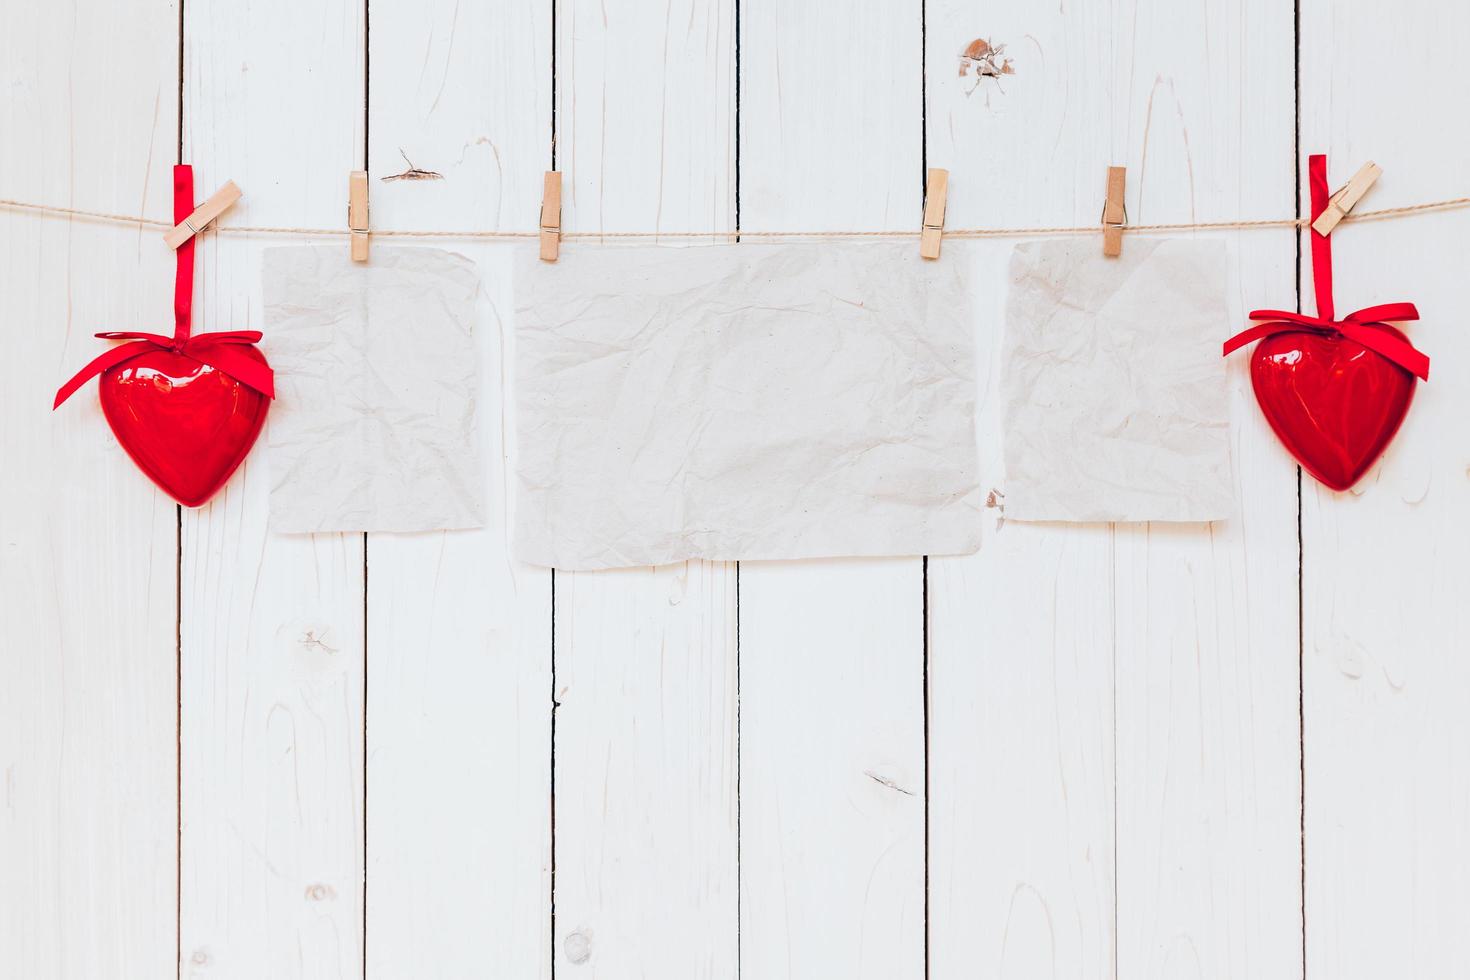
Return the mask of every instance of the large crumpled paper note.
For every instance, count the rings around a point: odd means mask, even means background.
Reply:
[[[1226,253],[1222,243],[1128,238],[1120,258],[1104,258],[1095,239],[1051,240],[1019,245],[1013,253],[1002,360],[1006,478],[1005,511],[1007,519],[1065,521],[1210,521],[1229,517],[1234,511],[1225,369],[1219,346],[1229,330],[1225,292]]]
[[[923,262],[913,242],[898,244],[739,245],[680,248],[598,246],[566,249],[555,265],[524,255],[516,277],[518,453],[517,556],[532,563],[575,569],[653,565],[698,558],[720,560],[962,553],[976,549],[980,528],[974,426],[975,389],[971,319],[956,262]]]
[[[352,263],[347,246],[267,248],[262,259],[266,349],[276,373],[277,400],[269,415],[270,524],[277,532],[412,531],[474,527],[484,524],[484,479],[477,428],[478,350],[473,334],[478,277],[469,259],[440,249],[374,246],[368,263]]]

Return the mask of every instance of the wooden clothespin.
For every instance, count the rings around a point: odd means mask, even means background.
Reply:
[[[212,221],[226,210],[242,196],[240,189],[231,181],[227,181],[216,193],[201,204],[181,223],[164,233],[163,238],[170,248],[177,250],[181,245],[200,232]]]
[[[1125,197],[1126,167],[1109,167],[1107,171],[1106,188],[1106,197],[1102,220],[1104,227],[1103,253],[1105,257],[1117,257],[1121,255],[1123,231],[1126,221]]]
[[[948,170],[939,168],[930,168],[927,172],[927,181],[921,238],[920,254],[923,259],[937,259],[940,254],[946,207]]]
[[[367,171],[352,171],[349,176],[349,193],[348,224],[350,231],[350,257],[352,262],[367,262],[369,254],[369,189]]]
[[[540,251],[539,256],[542,261],[556,262],[559,255],[559,245],[561,234],[561,205],[562,173],[555,171],[548,171],[544,173],[543,192],[543,200],[540,218]]]
[[[1312,224],[1312,228],[1322,236],[1328,236],[1338,224],[1353,208],[1380,176],[1383,170],[1370,160],[1355,174],[1347,184],[1331,195],[1325,208]]]

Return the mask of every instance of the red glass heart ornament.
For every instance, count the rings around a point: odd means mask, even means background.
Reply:
[[[188,225],[192,234],[177,247],[173,337],[141,331],[104,331],[95,335],[101,339],[128,341],[97,356],[59,388],[52,406],[57,409],[93,377],[98,377],[101,407],[117,439],[138,467],[175,500],[188,507],[200,506],[219,490],[244,459],[258,437],[274,391],[273,371],[255,344],[262,339],[259,331],[237,330],[192,334],[193,260],[197,227]],[[174,167],[174,221],[187,223],[193,211],[193,172],[189,164]]]
[[[1410,405],[1417,379],[1429,379],[1429,359],[1392,323],[1417,320],[1420,314],[1411,302],[1386,303],[1357,310],[1339,319],[1334,314],[1331,239],[1314,228],[1309,228],[1316,315],[1280,310],[1257,310],[1249,313],[1254,325],[1230,338],[1223,346],[1225,356],[1251,343],[1257,343],[1251,362],[1252,384],[1261,410],[1283,445],[1315,479],[1336,491],[1349,490],[1380,457],[1398,431]],[[1309,156],[1308,172],[1313,222],[1329,205],[1325,154]]]
[[[99,392],[102,410],[117,439],[138,467],[173,499],[190,508],[202,505],[222,487],[248,454],[261,431],[269,405],[267,396],[212,366],[171,350],[151,350],[133,357],[101,374]],[[254,347],[240,347],[241,354],[265,364],[265,359]]]
[[[1284,446],[1314,478],[1336,491],[1347,490],[1357,482],[1380,457],[1397,432],[1411,404],[1416,380],[1413,374],[1379,354],[1346,337],[1306,331],[1292,331],[1270,335],[1258,343],[1251,360],[1251,376],[1256,398],[1266,419]],[[1379,328],[1407,341],[1406,336],[1385,324]]]

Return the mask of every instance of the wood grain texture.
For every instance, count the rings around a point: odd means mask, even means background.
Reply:
[[[1260,416],[1249,381],[1247,357],[1228,360],[1237,517],[1211,525],[1119,525],[1115,546],[1115,696],[1118,976],[1143,978],[1297,976],[1301,970],[1300,823],[1296,468]],[[1234,0],[1204,8],[1141,0],[1135,8],[1126,76],[1119,65],[1113,102],[1131,185],[1127,211],[1134,222],[1200,220],[1292,213],[1293,186],[1282,165],[1293,154],[1292,12],[1272,0]],[[1200,236],[1225,241],[1230,333],[1245,326],[1249,310],[1292,303],[1293,236],[1278,229]]]
[[[922,575],[917,561],[868,560],[741,564],[741,975],[784,978],[817,976],[922,977],[924,972],[924,833]],[[818,582],[841,591],[825,597]]]
[[[1116,959],[1114,779],[1114,531],[1107,525],[1070,526],[1005,522],[999,354],[1004,319],[1008,261],[1015,242],[947,242],[946,261],[966,262],[978,335],[981,478],[990,516],[978,555],[929,561],[929,963],[934,980],[986,975],[1112,978]],[[1091,223],[1100,219],[1111,152],[1109,86],[1070,84],[1071,77],[1111,77],[1111,13],[1089,2],[1062,9],[999,8],[980,18],[972,4],[931,0],[925,9],[928,163],[951,169],[948,223],[955,227]],[[1013,75],[989,76],[960,58],[976,38],[1014,62]]]
[[[168,330],[173,259],[153,230],[0,211],[0,318],[6,347],[0,374],[0,761],[0,976],[12,980],[173,975],[176,872],[175,505],[135,469],[104,424],[93,382],[52,413],[55,388],[107,346],[91,334],[110,329]],[[171,212],[171,167],[176,151],[176,6],[163,2],[140,12],[88,0],[72,5],[5,4],[0,17],[0,193],[34,201],[168,217]]]
[[[735,565],[692,561],[678,565],[602,573],[556,574],[555,879],[554,964],[558,975],[603,978],[733,978],[737,967]],[[720,229],[734,227],[734,4],[728,0],[653,5],[631,1],[558,0],[557,7],[557,167],[564,172],[563,229],[579,231]],[[560,262],[576,263],[578,250],[605,246],[574,241],[562,246]]]
[[[1244,369],[1230,366],[1239,518],[1217,525],[1054,526],[1005,523],[1003,491],[992,497],[998,519],[979,556],[931,562],[931,965],[935,976],[963,976],[977,961],[1004,972],[1136,977],[1294,971],[1299,955],[1295,636],[1295,475],[1256,414]],[[1173,221],[1277,214],[1291,206],[1291,187],[1279,174],[1292,129],[1288,50],[1262,50],[1291,34],[1275,5],[1242,2],[1204,12],[1138,3],[1122,18],[1114,6],[1086,3],[1062,11],[1013,10],[979,19],[966,4],[929,3],[930,163],[952,166],[951,222],[964,225],[1086,224],[1101,212],[1108,164],[1127,165],[1130,221]],[[1290,237],[1250,231],[1229,237],[1228,291],[1235,321],[1265,294],[1289,295]],[[1003,318],[1007,245],[975,249],[975,291],[985,304],[980,349],[993,352]],[[999,423],[989,396],[982,412],[982,443],[991,485],[1002,491]],[[960,56],[977,36],[1012,60],[1012,74],[990,77]],[[988,798],[1036,800],[1038,785],[1050,789],[1021,816],[986,814],[979,833],[973,820]],[[1270,137],[1244,145],[1230,135],[1265,118]],[[1016,744],[1018,753],[969,755],[969,745]],[[1104,84],[1070,85],[1076,72]],[[1021,699],[982,691],[1031,690]],[[1250,572],[1246,555],[1269,556]]]
[[[1470,796],[1470,718],[1464,709],[1470,690],[1470,616],[1463,597],[1470,591],[1470,479],[1465,420],[1470,412],[1470,344],[1459,313],[1470,217],[1460,211],[1389,222],[1344,222],[1332,235],[1338,315],[1384,301],[1413,301],[1424,319],[1404,329],[1432,359],[1431,381],[1419,385],[1405,424],[1383,458],[1350,493],[1335,494],[1303,477],[1304,710],[1307,975],[1338,980],[1398,975],[1453,976],[1470,973],[1470,834],[1466,831]],[[1375,160],[1385,172],[1358,209],[1389,207],[1464,193],[1465,127],[1444,122],[1443,112],[1470,97],[1470,80],[1458,66],[1470,24],[1470,8],[1418,0],[1398,5],[1387,22],[1366,8],[1310,0],[1302,5],[1300,175],[1310,152],[1327,153],[1329,182],[1341,186],[1366,159]],[[1313,310],[1311,272],[1303,242],[1303,308]],[[1381,78],[1358,70],[1364,59],[1385,60],[1395,68]]]
[[[923,564],[917,559],[742,564],[740,582],[742,965],[745,975],[772,978],[821,976],[915,978],[924,973],[924,843]],[[921,28],[913,8],[878,0],[862,0],[827,6],[748,0],[741,6],[741,225],[753,229],[919,229],[923,186]]]
[[[347,978],[363,974],[363,535],[280,535],[267,531],[269,482],[263,438],[234,479],[209,505],[183,515],[181,610],[182,785],[180,969],[188,977]],[[364,26],[362,5],[344,0],[302,8],[285,0],[254,0],[248,3],[190,2],[184,20],[184,160],[194,163],[199,188],[234,179],[245,193],[231,215],[240,224],[296,224],[345,228],[348,172],[362,167]],[[205,235],[199,249],[196,321],[213,329],[260,328],[260,250],[268,241]]]
[[[514,428],[508,389],[514,336],[510,311],[511,251],[534,246],[438,241],[412,244],[453,249],[479,266],[480,422],[488,495],[488,524],[481,530],[424,534],[372,534],[368,541],[367,977],[542,978],[550,976],[551,572],[514,563],[507,545],[510,485],[506,454]],[[371,7],[369,121],[372,219],[380,228],[535,229],[542,171],[551,152],[551,13],[546,4],[469,5],[375,0]],[[411,165],[436,177],[401,177]],[[406,243],[380,238],[374,248]]]
[[[556,881],[556,965],[560,976],[728,978],[737,977],[737,899],[734,615],[733,574],[722,563],[692,562],[685,565],[557,576]]]
[[[1009,525],[981,550],[988,560],[929,560],[930,670],[929,960],[931,977],[946,978],[978,975],[1111,977],[1114,958],[1113,788],[1111,610],[1099,602],[1077,602],[1112,574],[1107,528],[1080,528],[1072,535],[1026,533],[1017,525]]]

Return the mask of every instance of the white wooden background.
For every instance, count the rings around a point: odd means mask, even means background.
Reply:
[[[1467,213],[1348,226],[1337,243],[1339,308],[1412,299],[1426,315],[1413,334],[1436,363],[1396,444],[1356,492],[1336,496],[1299,477],[1256,414],[1242,356],[1230,363],[1241,518],[1211,527],[1006,525],[1001,497],[973,558],[720,564],[561,575],[514,564],[504,543],[503,426],[491,425],[495,525],[477,534],[268,536],[264,474],[255,457],[210,506],[182,513],[130,467],[88,396],[48,412],[55,385],[99,350],[93,331],[166,325],[173,263],[152,230],[0,213],[0,977],[9,978],[920,978],[1449,977],[1470,974],[1469,452],[1470,340],[1462,322]],[[202,193],[231,177],[246,190],[234,223],[342,226],[349,169],[387,177],[413,163],[443,180],[373,182],[373,224],[393,228],[532,229],[544,168],[566,172],[566,225],[581,230],[916,228],[925,166],[950,168],[952,227],[1095,223],[1107,163],[1127,164],[1133,222],[1279,217],[1301,208],[1304,155],[1328,151],[1338,181],[1370,156],[1385,167],[1372,207],[1466,194],[1469,6],[1432,0],[1064,0],[1052,4],[963,0],[154,0],[0,1],[0,196],[167,217],[172,162],[193,162]],[[260,327],[259,239],[209,235],[199,252],[199,321],[211,329]],[[1293,234],[1229,233],[1232,316],[1311,295]],[[950,250],[973,267],[986,352],[996,339],[1008,241]],[[977,36],[1006,44],[1016,71],[998,82],[959,76],[959,53]],[[483,268],[497,327],[507,246],[458,242]],[[486,395],[499,400],[510,339],[485,332]],[[993,376],[982,383],[987,482],[999,485]]]

